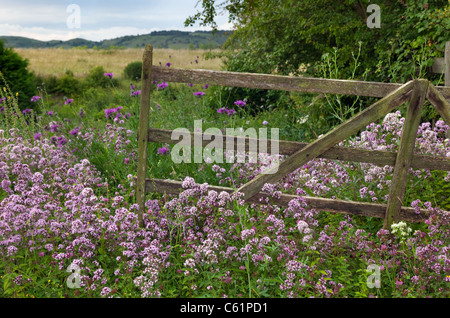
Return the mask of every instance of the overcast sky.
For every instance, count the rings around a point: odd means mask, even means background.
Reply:
[[[193,27],[185,28],[184,23],[185,19],[201,10],[201,3],[197,0],[127,0],[45,0],[0,0],[0,36],[22,36],[44,41],[51,40],[68,40],[74,38],[82,38],[97,41],[128,35],[147,34],[153,31],[168,30],[181,30],[185,31],[202,30],[210,30],[197,24]],[[216,21],[220,29],[230,30],[232,26],[228,22],[227,16],[222,14],[217,17]]]

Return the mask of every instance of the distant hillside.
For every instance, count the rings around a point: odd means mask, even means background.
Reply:
[[[20,48],[71,48],[75,47],[98,48],[109,48],[113,47],[136,48],[143,47],[147,44],[151,44],[155,48],[188,49],[210,49],[219,48],[226,40],[231,31],[218,31],[213,34],[209,31],[197,31],[193,32],[177,31],[156,31],[149,34],[124,36],[113,39],[100,41],[92,41],[78,38],[65,41],[54,40],[50,41],[41,41],[24,37],[10,36],[0,36],[0,40],[5,41],[5,47]]]

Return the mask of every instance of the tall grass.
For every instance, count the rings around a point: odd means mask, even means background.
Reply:
[[[143,49],[80,49],[15,49],[19,54],[30,61],[29,69],[38,75],[45,76],[51,75],[60,76],[64,75],[66,70],[71,70],[74,74],[76,78],[87,76],[90,70],[97,66],[103,66],[107,72],[112,72],[118,76],[122,76],[125,66],[129,63],[142,60],[143,53]],[[197,68],[217,70],[221,68],[222,64],[219,59],[205,59],[204,54],[211,50],[188,50],[158,49],[154,48],[153,64],[165,66],[169,61],[175,68]]]

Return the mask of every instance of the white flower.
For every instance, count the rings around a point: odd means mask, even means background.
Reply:
[[[309,226],[308,225],[305,221],[301,220],[297,223],[298,230],[299,228],[300,233],[304,233],[306,229],[308,229]]]

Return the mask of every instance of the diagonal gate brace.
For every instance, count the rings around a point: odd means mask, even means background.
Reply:
[[[237,191],[244,194],[243,200],[247,200],[257,194],[266,183],[274,184],[299,167],[320,155],[341,141],[356,133],[369,124],[379,119],[408,100],[410,96],[416,79],[403,85],[375,103],[371,106],[335,128],[323,136],[302,149],[295,152],[284,161],[240,187]]]
[[[395,164],[394,170],[388,202],[383,228],[389,230],[392,224],[399,221],[399,216],[402,205],[413,152],[418,129],[420,122],[422,110],[427,93],[429,83],[428,80],[421,79],[414,82],[414,89],[411,95],[405,119],[405,123],[402,130],[402,134]]]

